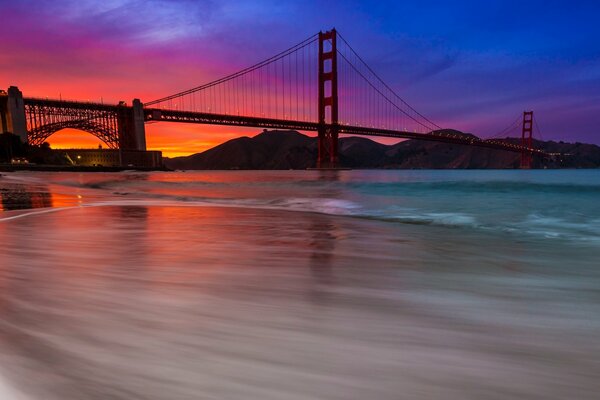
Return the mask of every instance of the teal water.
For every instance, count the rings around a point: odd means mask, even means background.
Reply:
[[[152,173],[5,173],[0,178],[0,399],[186,399],[207,398],[248,399],[595,399],[600,388],[600,170],[561,170],[551,171],[232,171]]]
[[[552,238],[600,244],[600,172],[595,170],[571,171],[434,171],[398,173],[358,173],[349,185],[349,190],[360,195],[360,213],[382,219],[401,222],[463,227],[481,231],[510,233],[523,239]]]

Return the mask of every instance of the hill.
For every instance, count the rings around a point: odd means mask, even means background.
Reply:
[[[486,168],[495,169],[518,168],[520,161],[520,154],[506,151],[428,141],[408,140],[392,145],[385,145],[363,137],[342,137],[339,143],[339,152],[340,164],[345,167],[356,168],[443,169],[448,168],[471,169]],[[265,131],[252,138],[246,137],[236,138],[203,152],[184,157],[165,158],[165,165],[172,169],[303,169],[316,166],[317,152],[317,139],[292,131]],[[600,168],[600,147],[592,144],[535,141],[535,147],[554,153],[570,154],[562,159],[557,158],[550,160],[534,159],[534,168]],[[518,142],[518,139],[504,139],[508,142]],[[464,135],[473,135],[457,132]]]

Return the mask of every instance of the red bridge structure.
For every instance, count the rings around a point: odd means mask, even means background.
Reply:
[[[521,153],[521,168],[531,168],[533,156],[549,156],[544,151],[534,148],[532,139],[534,122],[532,111],[526,111],[522,118],[521,143],[504,139],[483,139],[442,128],[414,109],[380,78],[337,31],[333,30],[316,34],[266,60],[217,80],[155,100],[143,102],[135,98],[130,106],[122,102],[117,105],[23,97],[17,87],[10,87],[7,92],[0,92],[0,132],[10,131],[20,136],[23,141],[35,145],[43,144],[53,133],[65,128],[74,128],[89,132],[101,140],[111,149],[146,151],[145,123],[163,121],[313,131],[318,133],[318,168],[338,168],[338,138],[340,134],[426,140],[489,148]]]

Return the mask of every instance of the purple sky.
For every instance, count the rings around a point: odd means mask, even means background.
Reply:
[[[411,105],[440,125],[471,132],[484,137],[494,135],[510,124],[524,109],[533,109],[545,139],[600,143],[600,1],[465,1],[441,2],[357,1],[185,1],[153,0],[147,1],[105,0],[101,2],[82,0],[35,1],[0,0],[0,89],[17,84],[26,95],[112,101],[139,97],[144,101],[170,94],[218,78],[266,58],[315,33],[335,26],[372,67]]]

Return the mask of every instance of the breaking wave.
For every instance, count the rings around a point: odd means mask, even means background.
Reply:
[[[317,213],[334,216],[358,218],[394,223],[477,230],[493,233],[524,235],[547,239],[563,239],[581,241],[600,241],[600,216],[595,208],[600,190],[596,177],[578,174],[572,180],[566,175],[561,179],[544,176],[545,181],[516,180],[512,171],[505,174],[513,180],[484,180],[470,179],[458,180],[441,180],[439,175],[425,182],[419,174],[403,181],[392,181],[401,175],[391,171],[380,180],[364,177],[364,171],[340,180],[308,179],[309,175],[267,172],[250,180],[247,173],[222,173],[216,176],[200,173],[149,174],[143,173],[127,173],[87,175],[50,175],[49,182],[44,176],[24,173],[3,175],[1,179],[12,184],[34,187],[38,190],[45,184],[53,186],[52,192],[71,193],[75,190],[93,194],[84,203],[61,207],[18,210],[0,214],[0,221],[39,216],[46,213],[85,207],[98,207],[132,205],[143,206],[170,206],[193,207],[214,206]],[[577,214],[564,209],[565,205],[576,199],[584,209]],[[410,181],[416,177],[421,181]],[[383,172],[377,172],[379,178]]]

